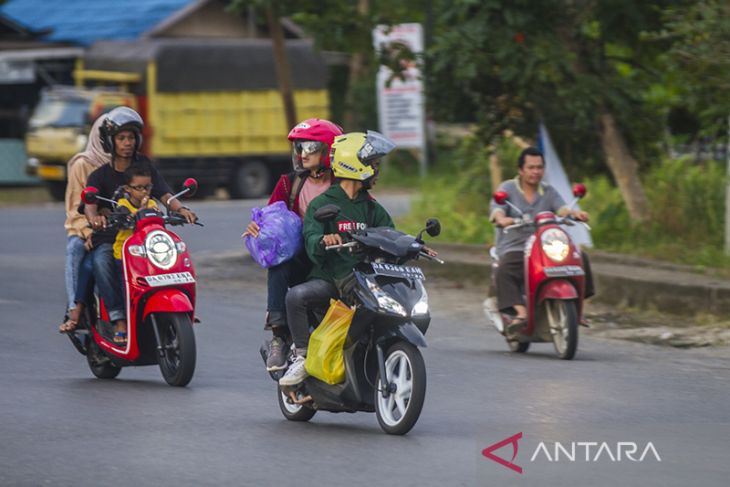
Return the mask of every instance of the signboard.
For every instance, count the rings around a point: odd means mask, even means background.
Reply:
[[[423,84],[421,77],[421,71],[415,60],[401,60],[405,80],[394,77],[391,69],[381,64],[377,77],[377,93],[380,131],[387,137],[394,141],[399,148],[420,149],[424,158],[426,141]],[[381,53],[385,51],[391,59],[400,51],[406,48],[418,56],[423,52],[423,35],[421,25],[416,22],[391,26],[377,26],[373,32],[373,39],[376,52]]]

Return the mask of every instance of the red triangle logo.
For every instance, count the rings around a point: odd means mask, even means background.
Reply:
[[[522,438],[523,434],[522,432],[519,433],[500,441],[486,448],[482,451],[482,455],[520,474],[523,474],[523,469],[519,466],[513,463],[518,453],[518,447],[519,449],[518,441]],[[511,444],[513,448],[513,454],[510,462],[492,453],[509,444]]]

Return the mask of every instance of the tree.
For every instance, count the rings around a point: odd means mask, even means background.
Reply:
[[[712,136],[727,130],[727,118],[730,114],[730,99],[727,95],[730,89],[730,4],[725,0],[701,0],[683,8],[675,7],[667,8],[664,14],[665,26],[655,37],[672,41],[672,46],[669,52],[672,62],[672,75],[680,91],[680,98],[690,111],[697,114],[701,121],[701,131]]]
[[[645,93],[660,76],[657,60],[667,43],[645,39],[641,32],[658,29],[661,24],[661,11],[665,6],[663,1],[637,2],[630,0],[486,0],[478,2],[467,0],[455,0],[442,3],[440,21],[428,59],[431,63],[432,76],[429,80],[432,105],[441,109],[439,116],[449,116],[451,100],[469,101],[475,110],[480,135],[486,144],[505,129],[512,129],[519,133],[532,133],[539,120],[544,120],[554,131],[578,140],[588,140],[601,147],[604,160],[618,185],[632,220],[643,221],[649,218],[649,208],[639,177],[639,165],[632,154],[635,149],[660,140],[663,122],[652,105],[644,101]],[[630,137],[636,127],[650,140]]]
[[[344,125],[346,129],[350,130],[373,126],[377,119],[375,109],[375,76],[377,65],[372,42],[372,29],[379,24],[392,24],[407,21],[421,21],[424,16],[421,0],[408,0],[400,2],[391,2],[382,0],[231,0],[231,8],[242,13],[249,5],[258,8],[276,5],[281,16],[289,18],[303,28],[306,33],[311,36],[318,48],[324,51],[344,53],[348,55],[345,96]]]

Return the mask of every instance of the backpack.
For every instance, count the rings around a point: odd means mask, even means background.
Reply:
[[[294,205],[298,198],[300,194],[304,184],[310,173],[307,171],[301,171],[299,172],[293,171],[288,174],[288,179],[291,189],[288,201],[287,206],[290,211],[293,211]]]

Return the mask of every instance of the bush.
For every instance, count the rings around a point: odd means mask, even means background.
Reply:
[[[724,229],[724,197],[726,176],[724,166],[714,161],[699,165],[681,159],[668,161],[651,169],[644,177],[644,186],[652,213],[649,222],[644,224],[631,224],[619,191],[603,177],[588,181],[589,193],[582,204],[592,215],[593,238],[597,248],[641,255],[690,264],[713,267],[730,265],[730,260],[723,255]]]

